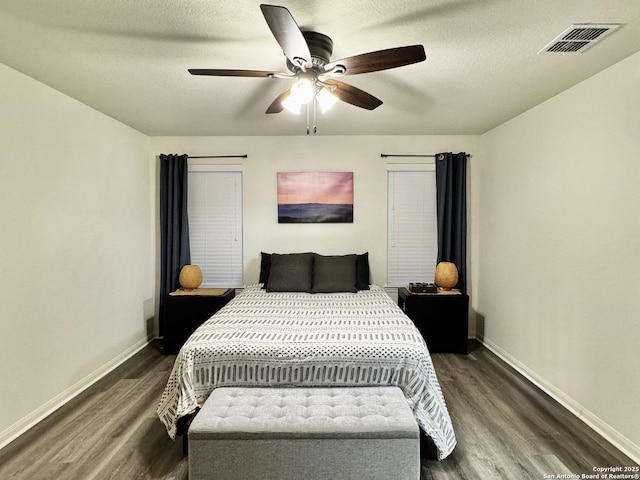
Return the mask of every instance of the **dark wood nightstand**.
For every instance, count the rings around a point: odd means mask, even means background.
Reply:
[[[469,297],[465,294],[457,294],[429,293],[419,294],[410,292],[407,288],[402,287],[398,289],[398,304],[411,319],[424,337],[430,352],[435,353],[468,353],[468,307]]]
[[[201,288],[193,290],[178,290],[168,295],[164,298],[165,331],[163,353],[168,354],[176,354],[188,338],[198,327],[235,297],[235,289],[213,288]]]

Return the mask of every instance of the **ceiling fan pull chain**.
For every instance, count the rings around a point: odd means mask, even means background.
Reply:
[[[313,134],[316,134],[317,132],[316,120],[317,116],[316,114],[317,110],[317,101],[315,97],[315,95],[313,101],[312,99],[313,107]]]
[[[310,119],[309,104],[307,104],[306,107],[307,124],[306,129],[306,134],[309,135],[310,133]]]

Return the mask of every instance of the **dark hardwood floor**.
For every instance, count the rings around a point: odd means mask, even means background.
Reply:
[[[637,466],[634,462],[614,448],[565,409],[476,342],[470,342],[470,355],[434,354],[433,358],[457,435],[458,445],[452,455],[440,462],[426,459],[422,462],[422,480],[463,479],[542,479],[546,475],[594,473],[592,469],[598,466]],[[150,345],[96,384],[0,451],[0,478],[32,480],[145,479],[184,480],[188,478],[187,462],[183,456],[181,441],[171,441],[154,413],[175,356],[163,356],[155,345]]]
[[[441,354],[434,354],[433,359],[458,438],[458,445],[452,454],[442,462],[423,460],[422,479],[543,479],[547,475],[571,474],[581,476],[594,474],[593,467],[622,466],[638,466],[567,410],[477,342],[470,342],[469,356]]]
[[[163,389],[172,367],[175,355],[163,356],[156,345],[150,345],[60,409],[0,451],[0,478],[32,480],[147,479],[188,479],[186,460],[183,458],[181,442],[170,439],[155,413]]]

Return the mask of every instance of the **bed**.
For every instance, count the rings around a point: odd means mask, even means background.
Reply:
[[[267,266],[263,253],[260,283],[248,286],[192,334],[178,354],[157,410],[158,415],[173,439],[177,433],[179,420],[197,412],[214,388],[224,386],[342,386],[395,385],[401,388],[423,432],[435,444],[438,459],[443,459],[453,451],[456,441],[448,410],[426,344],[414,324],[379,286],[368,284],[368,262],[365,275],[360,274],[367,258],[362,256],[322,256],[312,253],[286,254],[281,257],[305,255],[302,267],[300,258],[282,258],[273,253]]]

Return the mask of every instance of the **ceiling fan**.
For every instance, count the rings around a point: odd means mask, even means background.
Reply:
[[[286,58],[286,65],[289,72],[277,72],[264,70],[210,69],[188,69],[192,75],[279,78],[297,80],[294,84],[279,95],[266,110],[267,114],[279,113],[285,108],[299,114],[302,105],[313,104],[314,120],[316,100],[324,111],[338,100],[370,111],[383,104],[381,100],[362,90],[336,79],[338,77],[372,72],[399,67],[424,61],[426,57],[423,45],[405,46],[370,52],[334,61],[330,59],[333,49],[333,43],[330,37],[314,31],[301,31],[293,17],[287,8],[280,6],[261,4],[260,8],[271,31],[281,47]],[[309,133],[309,111],[307,108],[307,133]]]

